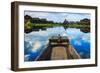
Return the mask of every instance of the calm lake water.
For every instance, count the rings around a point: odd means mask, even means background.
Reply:
[[[24,60],[27,61],[34,61],[34,60],[40,53],[43,49],[45,49],[46,46],[47,48],[48,40],[51,36],[57,36],[59,34],[62,36],[66,36],[70,39],[70,43],[76,50],[80,55],[82,59],[85,59],[90,58],[90,33],[85,33],[81,31],[80,30],[80,29],[73,28],[69,28],[65,29],[62,27],[52,27],[54,28],[49,28],[45,30],[34,31],[30,33],[26,34],[25,32],[24,37],[25,37],[24,44]]]

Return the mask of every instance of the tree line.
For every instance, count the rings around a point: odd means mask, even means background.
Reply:
[[[86,25],[90,25],[90,19],[86,18],[83,19],[79,21],[69,21],[66,19],[61,23],[62,22],[57,22],[46,20],[48,19],[40,18],[42,19],[38,18],[32,18],[31,16],[27,15],[26,16],[25,14],[24,19],[25,24],[29,21],[34,24],[79,24]]]

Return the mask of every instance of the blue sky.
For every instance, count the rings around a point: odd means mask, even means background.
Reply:
[[[32,17],[37,18],[41,18],[42,19],[43,18],[51,21],[58,22],[62,22],[66,19],[69,21],[80,21],[82,19],[86,18],[90,19],[90,14],[86,13],[77,13],[63,12],[49,12],[35,11],[26,11],[25,10],[24,15],[30,15]]]

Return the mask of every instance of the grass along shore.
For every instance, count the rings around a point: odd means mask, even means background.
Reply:
[[[45,30],[48,28],[56,27],[63,26],[65,28],[77,28],[84,32],[90,32],[90,25],[80,24],[34,24],[30,22],[26,22],[28,23],[24,24],[25,32],[27,33],[32,31],[36,31],[40,29]]]

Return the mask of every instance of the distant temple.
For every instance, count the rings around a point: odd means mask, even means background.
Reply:
[[[69,24],[69,23],[66,18],[63,23],[64,24]]]

